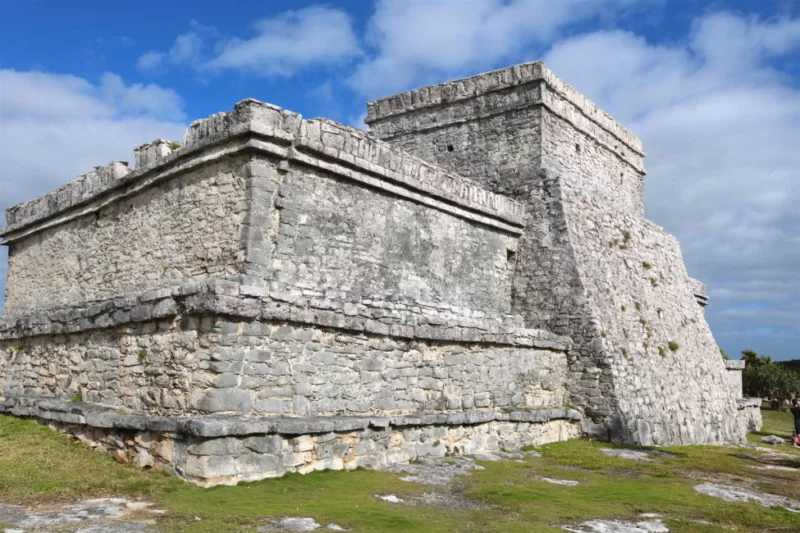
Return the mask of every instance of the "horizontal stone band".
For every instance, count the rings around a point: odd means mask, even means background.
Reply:
[[[162,417],[126,412],[110,407],[53,398],[30,396],[4,398],[0,403],[0,411],[9,414],[75,424],[84,424],[97,428],[108,428],[168,432],[207,438],[261,434],[299,435],[334,432],[348,432],[371,428],[443,425],[472,425],[495,421],[543,423],[553,420],[580,421],[583,417],[578,411],[568,408],[551,408],[524,410],[506,412],[496,411],[423,412],[410,415],[365,417],[349,416],[299,417],[262,417],[231,415],[188,417]]]

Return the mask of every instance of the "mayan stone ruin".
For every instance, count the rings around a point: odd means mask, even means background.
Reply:
[[[707,301],[703,285],[687,275],[677,240],[643,216],[644,154],[640,140],[537,61],[409,92],[368,103],[368,133],[324,119],[310,119],[256,100],[241,101],[232,110],[191,124],[180,144],[159,140],[136,148],[134,168],[121,161],[97,168],[47,195],[8,209],[2,237],[10,253],[5,313],[0,322],[0,412],[34,418],[125,461],[168,469],[197,484],[214,485],[315,470],[381,466],[422,457],[488,452],[585,436],[641,445],[738,442],[761,422],[757,405],[741,397],[741,362],[724,362],[702,313]]]

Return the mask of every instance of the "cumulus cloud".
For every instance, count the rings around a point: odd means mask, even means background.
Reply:
[[[141,55],[137,61],[137,68],[144,70],[152,70],[162,65],[164,58],[165,54],[155,51],[150,51],[142,55]]]
[[[134,146],[159,137],[178,138],[184,126],[183,103],[174,91],[153,85],[127,84],[117,74],[105,73],[97,85],[76,76],[41,72],[0,70],[0,84],[3,88],[0,100],[0,158],[5,164],[1,185],[0,209],[48,192],[96,166],[115,159],[130,160]]]
[[[192,21],[192,30],[177,37],[168,52],[150,51],[139,58],[137,66],[145,70],[157,69],[167,63],[175,65],[186,65],[208,72],[219,72],[225,70],[234,70],[266,76],[291,76],[306,68],[340,64],[362,54],[358,38],[354,32],[351,18],[345,11],[322,6],[313,6],[302,9],[286,11],[276,16],[257,20],[252,26],[254,35],[248,38],[230,37],[223,36],[214,28]]]
[[[140,56],[137,62],[137,68],[147,71],[161,68],[168,64],[175,65],[184,65],[192,67],[199,67],[203,59],[204,54],[212,47],[213,43],[222,37],[214,27],[204,25],[195,20],[190,20],[190,31],[178,35],[167,52],[161,52],[152,50]]]
[[[314,6],[304,9],[286,12],[276,17],[258,20],[255,24],[256,35],[249,39],[233,39],[224,44],[218,54],[205,65],[210,69],[241,69],[265,75],[290,76],[300,69],[314,66],[335,64],[352,58],[360,54],[360,47],[349,16],[346,12],[331,8]]]
[[[4,170],[0,178],[0,210],[48,192],[101,164],[116,160],[130,160],[134,147],[159,137],[179,138],[185,126],[182,101],[174,91],[150,84],[126,84],[120,75],[105,73],[97,84],[76,76],[43,72],[0,70],[0,156]],[[0,296],[4,293],[6,264],[4,249],[0,258]]]
[[[582,91],[642,137],[648,157],[646,200],[648,216],[679,237],[691,274],[709,283],[712,301],[707,313],[719,341],[738,349],[767,345],[779,350],[775,338],[800,340],[800,279],[796,275],[800,260],[800,151],[796,148],[800,133],[800,89],[789,82],[777,67],[782,57],[800,47],[800,18],[768,21],[717,12],[697,20],[690,35],[682,45],[658,46],[628,32],[608,31],[582,35],[558,42],[545,57],[555,72]]]
[[[370,21],[367,39],[374,51],[356,70],[349,79],[350,86],[368,96],[380,96],[429,82],[442,81],[442,77],[473,73],[477,70],[489,68],[501,61],[516,57],[533,46],[548,42],[568,25],[603,14],[608,16],[636,3],[632,0],[613,0],[606,2],[590,0],[563,0],[556,2],[545,0],[380,0]]]

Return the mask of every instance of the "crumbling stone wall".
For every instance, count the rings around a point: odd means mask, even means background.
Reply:
[[[368,104],[372,135],[323,119],[304,120],[301,116],[251,99],[190,126],[181,144],[158,140],[135,149],[135,170],[120,161],[99,168],[45,196],[6,210],[8,225],[1,234],[11,256],[6,313],[0,320],[0,411],[39,418],[106,450],[145,465],[158,464],[202,484],[231,483],[296,471],[384,464],[423,456],[535,444],[586,434],[645,445],[738,440],[756,421],[749,404],[738,402],[701,311],[708,300],[700,283],[687,276],[676,240],[643,218],[643,153],[639,140],[537,62],[419,90]]]
[[[510,281],[517,237],[489,229],[427,207],[374,192],[326,173],[300,167],[292,169],[284,178],[281,187],[275,245],[270,279],[279,290],[297,290],[317,298],[334,295],[333,299],[358,304],[365,300],[391,303],[392,307],[432,312],[457,309],[475,310],[490,316],[511,313]]]
[[[10,366],[5,374],[4,396],[13,397],[40,396],[81,400],[156,415],[196,415],[206,413],[231,412],[269,416],[387,415],[484,409],[525,409],[558,407],[565,404],[566,359],[561,351],[521,346],[498,346],[410,340],[283,323],[188,319],[182,324],[164,320],[76,334],[30,337],[23,340],[0,341],[0,353]]]
[[[138,289],[171,285],[181,280],[217,276],[230,276],[240,271],[243,260],[242,239],[242,222],[245,214],[244,183],[240,170],[246,159],[239,157],[213,163],[185,173],[181,177],[119,201],[100,206],[90,214],[77,213],[68,221],[21,238],[11,247],[5,312],[10,315],[102,297],[112,296]]]
[[[527,218],[512,288],[512,307],[531,325],[571,336],[576,344],[570,356],[572,402],[583,407],[594,423],[585,423],[587,433],[639,444],[739,441],[736,402],[725,385],[725,369],[695,296],[695,281],[688,278],[676,240],[643,217],[643,154],[640,141],[569,86],[557,79],[542,63],[530,63],[400,95],[368,104],[370,130],[381,138],[462,173],[491,190],[501,190],[526,205]],[[524,161],[521,165],[498,166],[499,160]],[[539,139],[538,143],[519,143],[518,138]]]

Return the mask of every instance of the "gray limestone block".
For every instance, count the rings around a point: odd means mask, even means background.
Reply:
[[[243,412],[249,412],[253,407],[252,392],[235,388],[228,388],[226,389],[212,389],[205,392],[199,402],[198,407],[201,411],[210,412],[224,412],[228,411]]]
[[[240,439],[232,437],[225,438],[211,439],[193,443],[188,443],[186,447],[186,451],[191,454],[199,456],[208,455],[237,455],[243,451],[243,444]]]
[[[256,401],[254,407],[255,411],[264,413],[285,414],[291,413],[293,409],[293,406],[291,398],[269,398]]]
[[[240,456],[236,459],[236,467],[238,472],[244,474],[258,474],[267,477],[274,477],[280,475],[285,472],[281,460],[281,456],[261,453],[247,453]]]
[[[239,386],[240,376],[236,374],[230,373],[223,373],[216,377],[214,383],[214,387],[219,388],[228,388],[235,387]],[[240,364],[233,366],[242,366]]]
[[[204,479],[209,479],[235,475],[237,472],[237,465],[234,457],[225,455],[203,456],[195,456],[189,455],[186,459],[183,469],[186,476],[197,478]]]
[[[261,454],[277,454],[281,452],[283,445],[283,439],[277,435],[261,435],[244,438],[243,445],[248,449]]]

